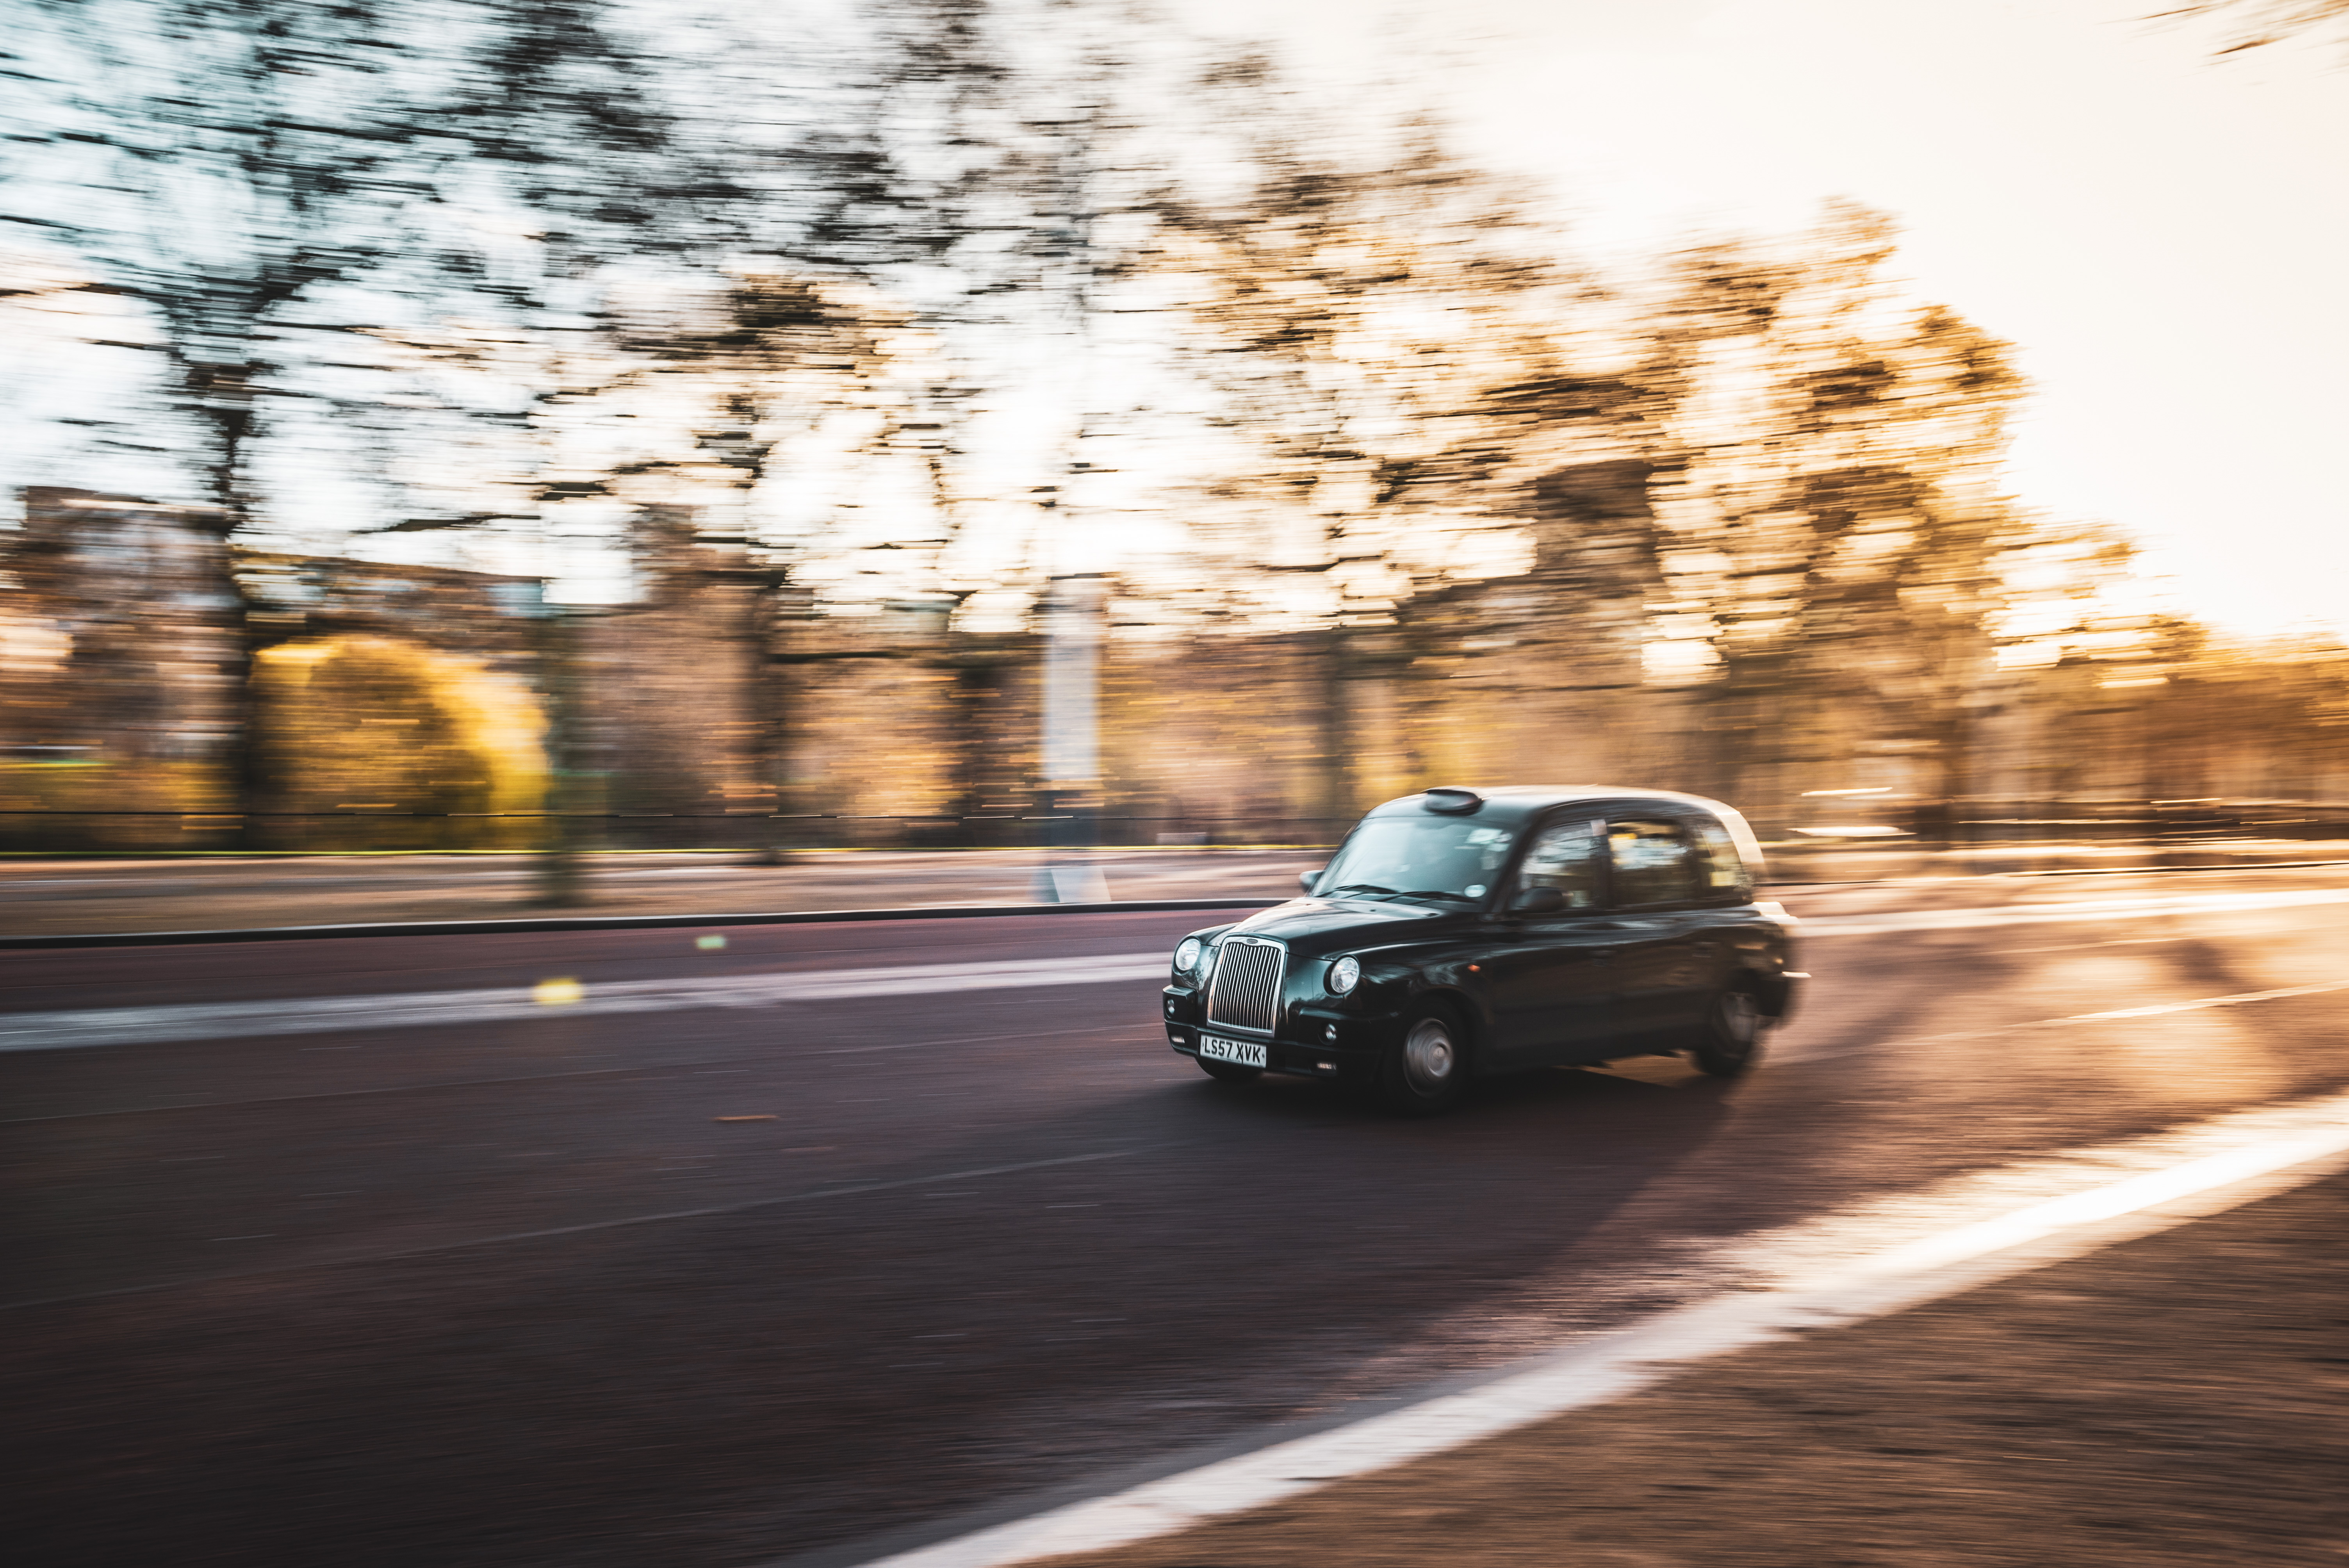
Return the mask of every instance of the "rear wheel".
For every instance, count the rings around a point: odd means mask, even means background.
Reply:
[[[1195,1058],[1200,1068],[1209,1077],[1222,1082],[1237,1083],[1252,1082],[1262,1076],[1264,1069],[1225,1061]]]
[[[1757,996],[1746,984],[1741,982],[1720,993],[1714,999],[1692,1055],[1695,1066],[1707,1075],[1725,1078],[1738,1077],[1750,1068],[1759,1053],[1764,1022]]]
[[[1457,1013],[1446,1004],[1433,1002],[1419,1005],[1405,1019],[1402,1047],[1385,1063],[1379,1083],[1380,1099],[1392,1109],[1406,1115],[1434,1116],[1451,1109],[1464,1094],[1469,1075],[1469,1044],[1467,1032]]]

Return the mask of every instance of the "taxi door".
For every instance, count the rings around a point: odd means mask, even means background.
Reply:
[[[1710,971],[1705,950],[1715,939],[1708,912],[1697,906],[1707,897],[1702,861],[1687,825],[1664,813],[1610,815],[1606,825],[1612,895],[1607,923],[1618,949],[1614,962],[1618,1045],[1635,1049],[1675,1048],[1702,1018]]]
[[[1495,1066],[1530,1068],[1601,1058],[1615,1029],[1613,956],[1618,941],[1601,911],[1603,882],[1602,823],[1588,811],[1548,820],[1534,830],[1503,900],[1488,956],[1484,961],[1496,1031]],[[1539,913],[1518,910],[1525,893],[1538,889],[1556,890],[1558,908]]]

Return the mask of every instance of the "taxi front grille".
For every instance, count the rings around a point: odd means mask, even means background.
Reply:
[[[1222,945],[1207,997],[1206,1021],[1241,1029],[1270,1032],[1278,1016],[1286,950],[1278,945],[1253,941],[1228,941]]]

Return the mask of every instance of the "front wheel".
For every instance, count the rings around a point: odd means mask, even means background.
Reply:
[[[1695,1067],[1707,1075],[1726,1079],[1746,1072],[1759,1054],[1763,1024],[1759,1002],[1752,991],[1740,985],[1721,992],[1714,999],[1692,1055]]]
[[[1195,1058],[1199,1067],[1207,1076],[1221,1082],[1237,1083],[1253,1082],[1262,1076],[1264,1069],[1226,1061],[1203,1058]]]
[[[1385,1064],[1379,1083],[1380,1099],[1392,1109],[1406,1115],[1434,1116],[1451,1109],[1464,1092],[1469,1074],[1467,1031],[1456,1013],[1445,1005],[1432,1002],[1421,1005],[1405,1019],[1403,1045]]]

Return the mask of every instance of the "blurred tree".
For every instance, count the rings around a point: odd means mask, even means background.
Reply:
[[[281,834],[285,846],[306,849],[474,849],[501,841],[496,824],[480,820],[489,812],[536,804],[514,798],[514,775],[535,772],[535,716],[505,711],[467,660],[385,638],[359,635],[311,640],[265,650],[255,677],[266,692],[257,748],[285,809],[303,814]],[[348,813],[384,811],[379,821],[354,821]]]
[[[297,465],[339,469],[389,542],[346,544],[554,576],[559,597],[630,603],[636,566],[724,578],[750,688],[767,692],[780,598],[1018,604],[1047,577],[1123,559],[1163,570],[1147,614],[1323,636],[1323,811],[1348,810],[1343,688],[1359,668],[1405,669],[1480,618],[1541,649],[1557,689],[1676,686],[1709,717],[1719,789],[1796,779],[1866,739],[1962,793],[1967,728],[1999,648],[2021,639],[2017,564],[2071,548],[1998,494],[1993,471],[2019,383],[2000,344],[1891,285],[1889,225],[1847,210],[1800,242],[1693,246],[1652,286],[1601,281],[1522,190],[1464,161],[1425,118],[1306,108],[1262,58],[1197,59],[1163,24],[1051,0],[877,0],[790,16],[690,0],[645,11],[611,0],[13,0],[36,34],[24,57],[40,131],[15,144],[47,182],[23,215],[102,288],[150,310],[166,417],[114,432],[181,449],[224,533],[262,531]],[[2260,9],[2295,26],[2341,13],[2330,1]],[[779,707],[756,720],[767,782],[781,741]],[[2105,635],[2134,613],[2083,610]],[[1515,573],[1508,594],[1461,586]],[[2082,582],[2113,567],[2075,552]]]
[[[323,457],[348,441],[339,421],[367,416],[392,459],[380,465],[392,497],[455,493],[460,504],[393,524],[401,532],[534,518],[544,502],[603,490],[556,464],[474,464],[473,484],[449,484],[448,415],[512,428],[574,396],[597,356],[575,346],[601,329],[595,285],[612,269],[688,255],[732,237],[729,202],[741,195],[658,98],[648,51],[616,33],[601,0],[357,0],[324,6],[282,0],[23,0],[45,28],[43,58],[57,62],[49,174],[78,159],[80,178],[56,183],[86,198],[41,221],[46,231],[150,311],[172,412],[222,532],[247,537],[265,521],[272,483],[302,451]],[[466,409],[449,379],[401,387],[385,346],[424,335],[400,326],[471,319],[440,333],[506,377],[523,367],[511,325],[525,321],[555,349],[518,380],[529,390]],[[229,767],[248,808],[267,787],[254,745],[251,657],[239,681],[247,695]],[[254,652],[278,635],[248,614]]]
[[[1491,552],[1462,548],[1464,537],[1515,534],[1524,523],[1523,484],[1549,448],[1547,425],[1588,414],[1568,389],[1593,383],[1576,326],[1599,285],[1560,256],[1556,231],[1529,213],[1517,192],[1452,153],[1433,120],[1393,128],[1394,156],[1323,151],[1319,125],[1284,108],[1282,86],[1266,60],[1245,56],[1213,67],[1191,98],[1218,109],[1240,178],[1167,187],[1159,198],[1151,267],[1176,281],[1188,366],[1212,390],[1217,455],[1193,531],[1224,568],[1211,582],[1247,620],[1323,625],[1319,815],[1340,818],[1355,808],[1346,686],[1367,666],[1408,668],[1409,654],[1386,633],[1402,602],[1491,566]]]
[[[628,300],[711,287],[720,259],[745,238],[759,194],[743,149],[726,145],[720,106],[677,84],[681,61],[621,32],[606,0],[465,0],[472,27],[451,43],[436,123],[431,207],[415,213],[415,252],[403,266],[383,268],[381,286],[422,307],[385,314],[368,333],[397,352],[378,364],[406,377],[385,400],[407,410],[405,472],[425,476],[414,490],[446,498],[442,506],[395,525],[405,532],[509,521],[541,527],[550,506],[610,495],[612,473],[642,457],[601,397],[642,378],[654,366],[629,337]]]
[[[333,284],[380,266],[398,247],[404,209],[428,193],[429,164],[417,146],[435,100],[431,73],[416,56],[432,9],[410,0],[358,0],[325,7],[292,0],[19,0],[56,73],[47,123],[16,139],[20,174],[36,156],[70,166],[71,178],[43,169],[57,196],[20,217],[100,269],[106,285],[136,296],[160,327],[152,346],[170,367],[165,396],[192,438],[202,490],[234,531],[254,515],[256,452],[289,362],[316,352],[312,334],[342,332],[346,323],[305,320],[299,310]]]
[[[2349,17],[2349,0],[2210,0],[2154,14],[2152,19],[2183,19],[2219,15],[2240,20],[2245,30],[2218,52],[2223,56],[2261,46]]]
[[[791,808],[781,770],[791,710],[782,626],[795,560],[811,543],[803,514],[777,520],[771,481],[822,466],[823,457],[847,446],[850,462],[874,463],[908,435],[920,440],[921,389],[899,377],[900,342],[910,327],[902,312],[852,279],[805,272],[749,271],[740,270],[719,301],[698,311],[634,316],[617,336],[619,346],[653,368],[663,399],[688,406],[691,449],[644,459],[626,469],[631,486],[666,480],[673,494],[694,500],[703,577],[720,571],[749,592],[739,594],[740,622],[733,628],[750,710],[739,717],[749,736],[746,764],[760,805],[771,814]],[[771,860],[784,847],[778,822],[763,846]]]
[[[474,208],[517,215],[472,242],[468,262],[480,309],[391,334],[419,391],[438,387],[471,430],[471,459],[444,487],[457,501],[400,529],[465,528],[517,517],[605,555],[613,580],[650,559],[631,544],[627,516],[692,508],[708,552],[655,552],[670,568],[696,561],[758,588],[738,630],[763,707],[751,722],[770,792],[787,707],[767,670],[791,574],[816,556],[839,592],[921,596],[956,528],[967,428],[1006,383],[1005,327],[1033,327],[1045,256],[1055,253],[1050,156],[1072,139],[1052,107],[1061,78],[1039,67],[1016,84],[988,0],[873,0],[857,26],[818,46],[740,13],[714,12],[652,50],[632,50],[581,4],[511,6],[536,28],[480,61],[465,89],[510,139],[481,154],[497,201],[472,194]],[[571,88],[542,103],[535,84],[557,69]]]
[[[1846,207],[1783,254],[1723,244],[1687,252],[1673,264],[1678,284],[1657,324],[1682,386],[1667,419],[1676,476],[1661,500],[1662,614],[1670,617],[1715,673],[1704,686],[1717,789],[1744,794],[1792,791],[1861,739],[1910,761],[1923,792],[1945,798],[1964,791],[1968,699],[1992,670],[1992,617],[2002,604],[1999,563],[2023,525],[1994,483],[2009,415],[2024,389],[2004,346],[1944,309],[1902,298],[1885,274],[1895,242],[1881,215]]]
[[[256,513],[258,454],[294,360],[326,356],[324,341],[344,326],[304,315],[332,285],[367,273],[398,250],[401,211],[426,192],[429,164],[417,156],[432,83],[412,53],[429,31],[431,8],[409,0],[354,0],[326,7],[295,0],[20,0],[28,55],[49,64],[43,121],[18,137],[14,160],[42,187],[17,217],[93,267],[101,286],[138,299],[157,328],[149,345],[168,368],[159,382],[181,440],[150,441],[191,451],[196,484],[223,535],[245,531]],[[234,679],[243,695],[223,763],[243,805],[262,782],[251,738],[251,648]]]
[[[1331,613],[1380,619],[1416,577],[1442,578],[1445,552],[1440,519],[1456,521],[1477,508],[1480,483],[1524,461],[1528,387],[1568,373],[1574,292],[1595,286],[1559,258],[1556,233],[1530,217],[1511,192],[1449,151],[1433,125],[1413,127],[1394,160],[1356,163],[1317,153],[1303,129],[1263,107],[1280,91],[1264,61],[1242,58],[1216,68],[1207,83],[1237,122],[1245,182],[1215,201],[1176,187],[1164,193],[1154,265],[1185,284],[1190,365],[1218,394],[1215,421],[1237,447],[1216,499],[1265,505],[1310,525],[1273,547],[1299,569],[1332,573]],[[1262,527],[1247,526],[1242,569],[1264,564]]]

